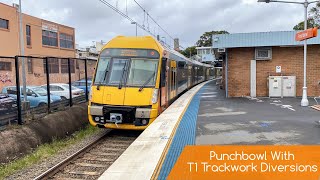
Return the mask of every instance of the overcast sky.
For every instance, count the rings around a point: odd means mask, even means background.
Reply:
[[[140,3],[159,24],[172,36],[180,38],[180,44],[184,47],[193,45],[205,31],[218,30],[226,30],[232,33],[250,32],[265,31],[292,30],[294,25],[303,20],[303,5],[298,5],[271,3],[257,3],[257,0],[158,0],[135,0]],[[38,17],[76,28],[76,43],[84,47],[88,45],[93,45],[92,41],[108,41],[116,35],[127,35],[131,36],[135,35],[135,26],[105,5],[98,0],[22,0],[22,12]],[[161,36],[166,36],[166,41],[170,42],[170,38],[165,33],[155,26],[150,19],[144,18],[144,13],[133,0],[106,0],[123,12],[139,23],[144,24],[147,28],[149,23],[149,29],[153,32],[160,33]],[[19,1],[17,0],[0,0],[2,2],[10,5]],[[148,34],[138,28],[138,35],[146,35]]]

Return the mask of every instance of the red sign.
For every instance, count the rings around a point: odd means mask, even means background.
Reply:
[[[318,29],[316,28],[312,28],[296,33],[295,40],[297,41],[301,41],[312,38],[317,36]]]

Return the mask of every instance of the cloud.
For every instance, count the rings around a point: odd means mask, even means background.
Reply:
[[[181,45],[186,47],[194,44],[204,32],[214,30],[226,30],[232,33],[244,32],[267,31],[292,30],[293,26],[303,20],[303,6],[274,3],[257,3],[257,0],[200,0],[196,1],[192,0],[163,0],[159,1],[151,0],[135,0],[140,3],[161,26],[174,37],[180,38]],[[22,1],[23,12],[38,17],[76,28],[76,42],[82,46],[91,45],[93,41],[108,41],[116,35],[135,35],[135,26],[105,5],[98,0],[30,0],[26,1]],[[136,3],[132,0],[106,0],[139,23],[149,27],[150,31],[166,38],[166,42],[173,43],[168,36],[155,25],[150,18],[147,18],[144,13]],[[17,3],[17,0],[0,0],[2,2],[8,4]],[[138,35],[148,35],[139,28]]]

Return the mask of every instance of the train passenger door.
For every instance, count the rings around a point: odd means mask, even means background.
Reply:
[[[169,68],[168,62],[166,58],[163,58],[161,64],[160,82],[160,90],[161,96],[160,94],[161,101],[160,106],[162,107],[166,107],[164,106],[168,105],[168,88],[169,90],[168,83],[168,79],[169,75],[168,74],[167,67]]]
[[[193,66],[193,85],[196,85],[197,83],[197,67],[195,66]]]
[[[192,66],[190,65],[186,66],[188,67],[187,71],[188,83],[188,88],[192,86]]]
[[[176,61],[172,60],[171,59],[170,66],[170,99],[173,99],[176,95],[176,72],[177,74],[176,65]]]

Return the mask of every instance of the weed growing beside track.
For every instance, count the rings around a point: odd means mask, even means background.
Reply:
[[[44,144],[35,149],[32,153],[25,156],[23,158],[17,159],[9,163],[4,164],[0,165],[0,179],[3,179],[8,176],[14,174],[14,173],[27,167],[37,163],[41,160],[48,158],[55,155],[56,154],[63,149],[80,141],[86,137],[95,133],[99,131],[99,129],[88,125],[83,129],[76,132],[67,138],[63,139],[55,140],[53,142]]]

